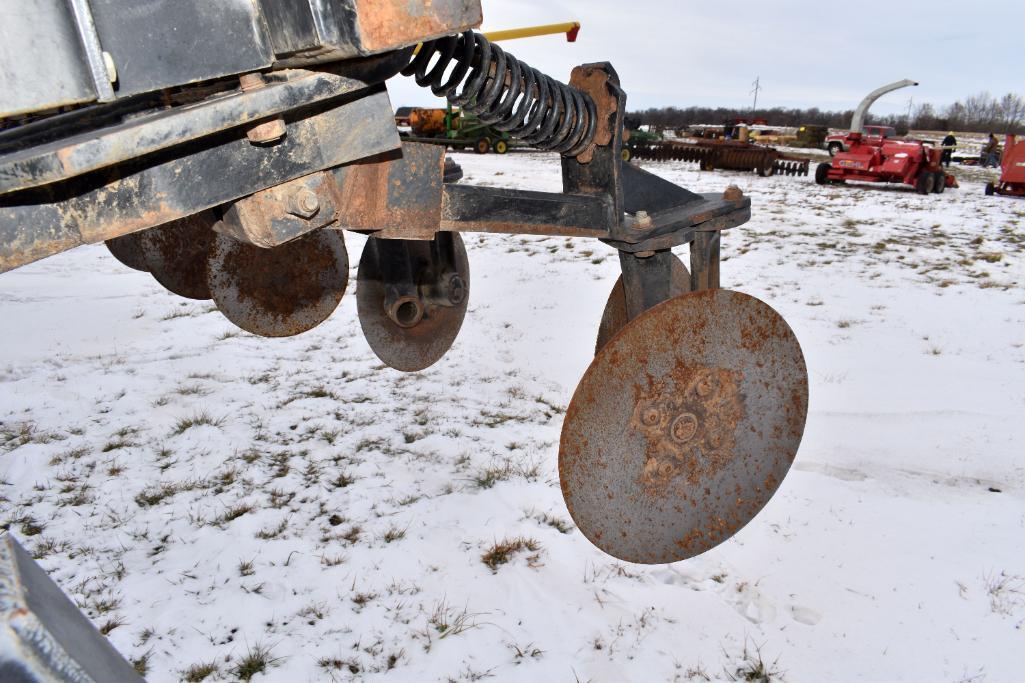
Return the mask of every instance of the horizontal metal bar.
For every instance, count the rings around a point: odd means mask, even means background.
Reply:
[[[83,243],[93,243],[169,222],[311,173],[399,148],[400,143],[392,119],[392,108],[383,86],[353,100],[322,111],[316,108],[293,120],[286,116],[286,135],[276,145],[252,145],[241,131],[229,131],[128,164],[124,164],[56,184],[0,196],[0,273]]]
[[[0,156],[0,194],[53,183],[143,156],[235,127],[251,123],[367,88],[363,82],[324,72],[298,72],[295,77],[283,82],[272,82],[260,89],[234,93],[194,105],[166,110],[109,127]]]
[[[446,184],[444,188],[441,222],[441,229],[447,231],[576,236],[606,238],[614,221],[611,199],[603,196],[539,192],[486,187]]]

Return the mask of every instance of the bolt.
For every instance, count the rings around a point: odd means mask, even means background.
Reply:
[[[739,201],[743,199],[744,195],[741,189],[738,186],[730,184],[723,193],[723,199],[730,201]]]
[[[116,83],[117,79],[117,72],[116,65],[111,54],[106,51],[102,51],[102,57],[109,82],[112,84]]]
[[[290,196],[288,202],[288,212],[299,217],[306,219],[312,218],[320,209],[320,202],[318,196],[311,190],[307,188],[301,188]]]
[[[458,305],[462,304],[466,297],[467,292],[466,284],[459,274],[453,273],[447,276],[446,281],[447,298],[452,305]]]
[[[652,221],[648,213],[641,209],[634,214],[634,219],[633,228],[639,230],[651,227]]]
[[[284,137],[286,133],[286,128],[284,120],[279,117],[253,126],[246,131],[246,135],[250,142],[256,144],[263,144],[276,141]]]
[[[273,119],[254,125],[247,129],[246,135],[252,144],[265,144],[279,140],[285,136],[286,132],[285,122],[280,116]],[[257,72],[240,75],[239,82],[242,92],[248,92],[264,88],[267,84],[263,75]]]

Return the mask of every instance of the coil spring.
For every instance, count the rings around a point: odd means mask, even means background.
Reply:
[[[401,73],[415,78],[418,85],[430,88],[435,95],[447,98],[450,103],[474,115],[482,122],[540,149],[555,151],[567,156],[576,156],[588,148],[596,135],[597,117],[595,105],[589,96],[544,74],[509,54],[480,34],[467,31],[461,34],[442,38],[424,43],[417,54]]]

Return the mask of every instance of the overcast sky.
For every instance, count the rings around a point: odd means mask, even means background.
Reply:
[[[804,107],[837,110],[854,108],[864,95],[880,85],[908,77],[921,85],[884,96],[871,110],[880,114],[907,110],[908,98],[941,106],[986,89],[997,97],[1011,91],[1025,94],[1021,49],[1025,27],[1025,0],[980,0],[976,2],[946,0],[852,3],[806,0],[706,2],[669,0],[483,0],[484,31],[576,20],[583,24],[576,43],[567,43],[563,35],[505,41],[503,47],[542,71],[566,81],[574,64],[609,60],[619,73],[631,110],[657,106],[751,106],[751,83],[760,76],[759,106]],[[388,84],[394,105],[439,106],[440,101],[401,75]]]

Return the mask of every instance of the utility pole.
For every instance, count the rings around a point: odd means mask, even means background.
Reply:
[[[758,94],[761,88],[760,83],[760,76],[757,76],[755,81],[752,83],[753,87],[751,92],[754,96],[752,111],[753,111],[757,108],[757,104]]]

